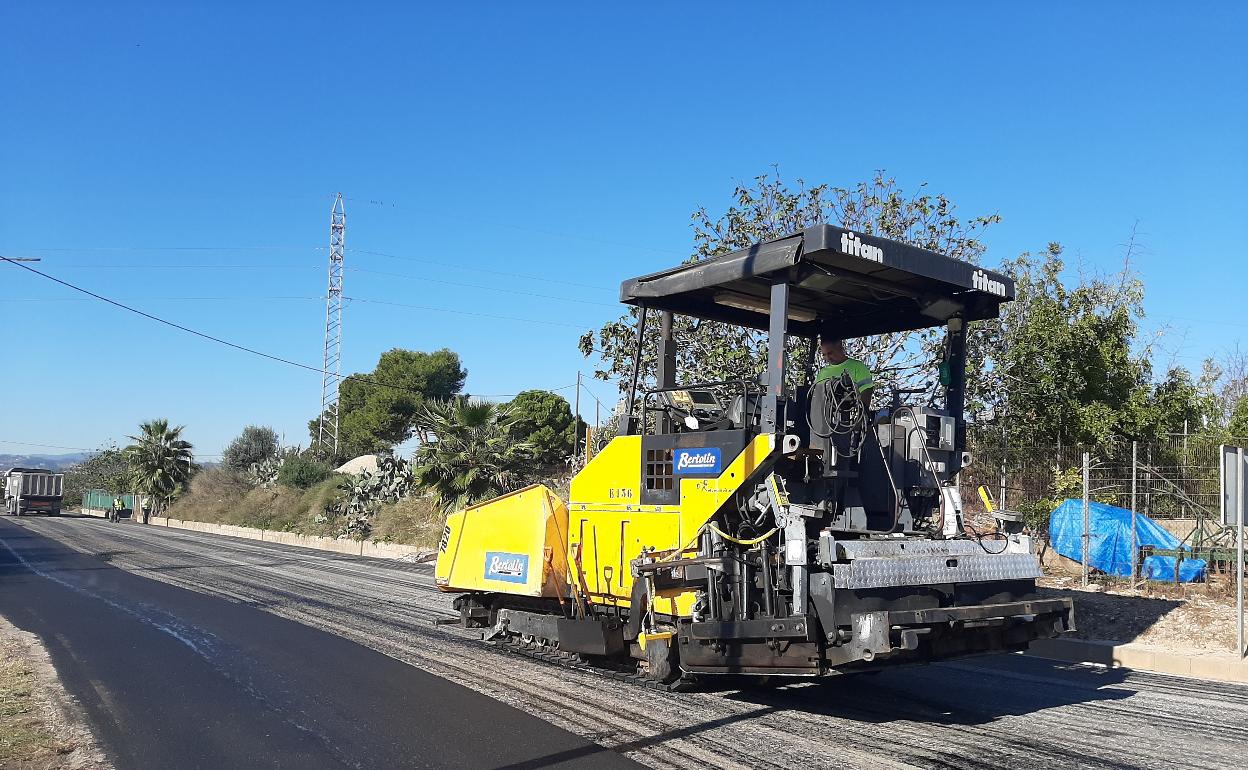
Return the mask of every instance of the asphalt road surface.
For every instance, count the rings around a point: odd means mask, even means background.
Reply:
[[[108,565],[108,553],[84,554],[7,521],[0,526],[0,611],[16,625],[40,636],[68,690],[78,698],[117,768],[342,768],[606,766],[637,767],[627,759],[535,717],[344,638],[266,612],[256,606],[189,590]],[[82,529],[99,528],[101,521],[58,519],[55,524]],[[481,731],[488,730],[492,740],[481,740]]]
[[[72,614],[35,599],[41,580],[80,597],[75,612],[109,614],[112,600],[147,627],[142,640],[114,641],[102,652],[127,658],[128,677],[168,681],[166,702],[100,733],[107,746],[124,745],[136,729],[151,732],[144,745],[173,740],[173,721],[161,708],[214,720],[213,730],[242,730],[227,704],[246,699],[269,706],[276,747],[294,752],[319,744],[325,759],[363,752],[360,766],[391,766],[385,758],[402,756],[409,764],[542,767],[558,762],[600,767],[623,756],[657,767],[1037,768],[1230,767],[1242,764],[1242,735],[1248,722],[1248,687],[1152,674],[1065,665],[1014,654],[766,689],[667,695],[507,654],[480,643],[477,633],[431,622],[452,615],[449,598],[434,588],[430,567],[332,554],[177,530],[89,519],[29,518],[0,522],[0,538],[30,565],[20,565],[0,546],[0,611],[24,628],[41,621],[45,635],[62,633]],[[72,668],[90,666],[95,652],[82,648],[59,656],[51,645],[57,668],[73,683]],[[209,650],[203,664],[149,654],[160,644]],[[134,597],[114,594],[111,580],[120,588],[147,587]],[[258,745],[271,739],[254,729],[244,739]],[[211,675],[190,670],[199,665],[223,667]],[[32,598],[15,597],[15,578]],[[297,631],[299,623],[328,634]],[[136,626],[114,612],[112,622]],[[80,553],[67,558],[64,545]]]

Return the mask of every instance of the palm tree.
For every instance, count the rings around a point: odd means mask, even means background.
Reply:
[[[432,493],[440,507],[447,512],[514,490],[526,483],[527,472],[531,469],[535,452],[532,446],[511,436],[508,429],[513,416],[500,404],[457,398],[452,400],[426,402],[421,408],[417,421],[428,430],[431,439],[418,447],[413,458],[417,486]]]
[[[136,491],[151,498],[156,512],[161,513],[172,499],[179,494],[195,470],[191,454],[192,445],[180,437],[185,426],[170,427],[167,419],[156,419],[141,423],[139,436],[128,436],[134,443],[124,448]],[[143,523],[148,523],[148,513],[144,508]]]

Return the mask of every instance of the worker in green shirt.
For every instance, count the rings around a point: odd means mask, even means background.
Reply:
[[[818,371],[815,382],[839,378],[843,373],[848,372],[862,399],[865,408],[869,410],[874,386],[872,374],[869,368],[861,361],[847,356],[842,339],[823,337],[820,343],[821,352],[827,365]]]

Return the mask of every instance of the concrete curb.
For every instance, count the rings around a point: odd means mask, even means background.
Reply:
[[[400,544],[347,540],[237,526],[150,516],[148,526],[154,526],[188,530],[312,549],[375,558],[395,559],[407,556],[428,556],[434,554],[429,549]],[[102,518],[107,516],[107,512],[83,508],[81,514]]]
[[[1139,644],[1077,639],[1041,639],[1033,642],[1026,654],[1049,659],[1075,663],[1087,663],[1236,683],[1248,683],[1248,663],[1229,653],[1183,654]]]

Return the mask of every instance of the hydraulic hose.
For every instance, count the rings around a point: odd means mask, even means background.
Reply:
[[[779,531],[779,528],[774,528],[760,536],[752,539],[739,539],[731,536],[721,530],[718,526],[711,522],[708,522],[707,527],[725,540],[744,547],[752,547],[768,539]]]

